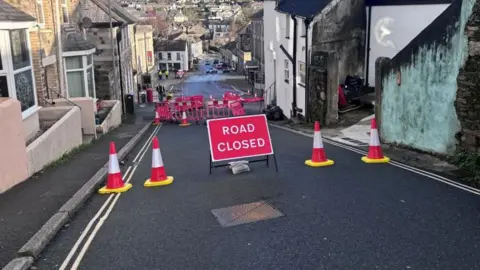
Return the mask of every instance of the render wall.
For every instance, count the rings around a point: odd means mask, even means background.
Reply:
[[[426,151],[444,154],[451,154],[455,151],[457,142],[456,137],[461,129],[461,125],[454,105],[457,98],[457,78],[468,54],[468,40],[465,34],[465,26],[473,8],[474,0],[456,0],[433,22],[408,45],[392,59],[388,68],[381,77],[383,92],[381,98],[381,136],[386,141],[396,143]],[[465,80],[460,76],[460,82]],[[471,74],[466,76],[472,78]]]

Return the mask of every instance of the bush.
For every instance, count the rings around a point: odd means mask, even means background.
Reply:
[[[463,180],[468,184],[479,189],[480,185],[480,153],[475,153],[464,151],[466,150],[461,150],[452,158],[452,162],[458,166],[466,172],[467,176]]]

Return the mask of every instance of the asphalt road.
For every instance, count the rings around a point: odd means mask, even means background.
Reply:
[[[141,185],[150,175],[151,155],[150,145],[146,147],[145,156],[138,161],[125,165],[136,167],[135,172],[127,175],[135,187],[119,197],[113,196],[96,221],[86,230],[88,224],[109,197],[96,195],[85,206],[68,227],[58,235],[35,266],[39,269],[59,269],[84,231],[86,236],[72,255],[68,268],[77,260],[78,269],[375,269],[479,269],[479,198],[475,195],[394,166],[382,164],[371,165],[360,162],[360,155],[338,147],[326,145],[327,155],[337,163],[327,168],[310,168],[302,164],[310,156],[312,143],[310,138],[272,127],[271,132],[279,167],[279,173],[261,163],[252,164],[250,173],[233,175],[225,168],[214,169],[213,174],[209,175],[207,131],[203,124],[183,128],[173,125],[163,125],[158,133],[167,173],[175,177],[174,183],[166,187],[147,189]],[[224,228],[219,225],[210,210],[262,200],[266,201],[285,214],[284,217]],[[107,214],[114,198],[118,198],[111,211]],[[132,155],[142,150],[140,144]]]
[[[123,195],[96,195],[81,209],[73,221],[56,237],[36,264],[37,269],[287,269],[479,269],[479,209],[480,201],[478,196],[409,171],[386,164],[363,164],[359,154],[331,145],[325,144],[328,157],[336,162],[335,166],[323,168],[309,168],[303,162],[311,156],[312,139],[307,137],[272,127],[270,131],[278,162],[279,173],[261,163],[250,164],[252,172],[234,175],[226,168],[217,168],[209,175],[208,145],[207,130],[202,124],[182,128],[170,123],[151,131],[158,135],[167,174],[176,177],[172,185],[150,189],[143,188],[143,182],[149,177],[151,166],[151,150],[148,136],[133,151],[124,167],[124,178],[135,186]],[[218,222],[210,210],[265,200],[285,215],[282,217],[224,228]],[[198,81],[184,84],[189,94],[220,95],[227,88],[215,87],[217,80],[202,82]]]

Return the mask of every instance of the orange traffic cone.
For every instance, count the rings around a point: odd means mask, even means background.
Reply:
[[[390,158],[383,156],[383,152],[380,144],[378,131],[377,127],[376,120],[374,117],[371,122],[370,140],[369,147],[369,151],[367,155],[361,158],[365,163],[388,163],[390,160]]]
[[[326,154],[324,150],[322,138],[321,136],[320,125],[318,121],[315,121],[314,130],[314,135],[313,146],[312,157],[310,160],[306,160],[305,163],[307,166],[316,167],[321,167],[330,166],[334,164],[334,161],[332,160],[327,159]]]
[[[132,187],[132,184],[123,182],[122,176],[119,165],[118,159],[114,142],[110,142],[110,146],[109,163],[108,167],[108,171],[107,184],[98,191],[101,194],[119,193],[124,192],[128,190]]]
[[[157,137],[155,136],[152,143],[153,147],[152,156],[152,161],[151,178],[146,180],[143,187],[152,187],[168,185],[172,183],[174,179],[172,176],[167,176],[164,167],[163,160],[161,154]]]
[[[187,112],[183,111],[182,116],[182,123],[178,125],[181,126],[182,126],[182,127],[191,125],[192,124],[188,122],[187,119],[186,113]]]
[[[160,119],[158,111],[158,109],[156,109],[155,112],[155,116],[154,120],[153,125],[159,125],[160,123]]]

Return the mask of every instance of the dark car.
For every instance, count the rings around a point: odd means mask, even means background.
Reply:
[[[210,65],[210,61],[206,61],[205,64],[206,65]]]
[[[215,65],[219,63],[219,61],[218,60],[214,60],[213,63],[214,65],[215,63]]]
[[[212,68],[213,69],[208,69],[206,72],[206,74],[216,74],[219,72],[217,70]]]

